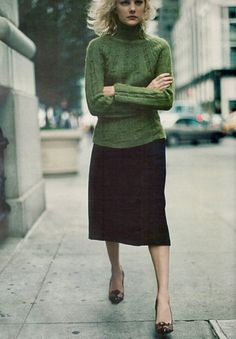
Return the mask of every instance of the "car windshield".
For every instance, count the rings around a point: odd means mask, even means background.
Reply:
[[[178,125],[182,125],[196,127],[203,127],[208,125],[207,121],[197,121],[196,119],[192,118],[181,118],[176,121],[177,126]]]

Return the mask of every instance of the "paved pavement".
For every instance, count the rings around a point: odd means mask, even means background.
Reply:
[[[91,142],[86,138],[81,142],[79,163],[80,174],[76,176],[46,178],[47,210],[24,239],[10,238],[0,245],[0,339],[58,339],[77,338],[118,339],[155,338],[154,323],[155,280],[153,267],[147,247],[140,247],[121,245],[121,262],[125,271],[125,299],[120,305],[111,305],[107,297],[110,269],[104,242],[87,240],[87,179]],[[175,331],[168,338],[181,339],[236,338],[236,311],[235,288],[235,207],[235,148],[236,140],[227,139],[220,145],[183,146],[167,150],[168,171],[166,191],[167,211],[172,242],[171,250],[170,285],[171,300]]]

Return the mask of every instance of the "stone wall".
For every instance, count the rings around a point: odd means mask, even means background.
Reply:
[[[44,182],[42,176],[40,137],[38,122],[38,101],[35,92],[34,63],[24,55],[24,48],[29,42],[29,50],[33,45],[25,36],[25,42],[23,34],[17,29],[18,21],[18,5],[16,0],[6,0],[0,2],[0,16],[4,16],[12,27],[12,35],[14,39],[14,46],[17,46],[18,51],[11,48],[11,36],[7,35],[7,40],[2,38],[0,42],[0,125],[3,131],[4,136],[8,139],[9,143],[5,153],[6,198],[11,207],[11,212],[9,218],[9,235],[14,236],[24,236],[45,209],[45,197]],[[0,27],[0,36],[3,37],[3,32],[1,35],[1,25]]]

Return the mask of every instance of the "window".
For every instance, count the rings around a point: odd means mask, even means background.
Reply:
[[[236,47],[231,47],[230,50],[230,61],[231,67],[236,67]]]
[[[188,126],[195,127],[201,127],[201,123],[193,119],[189,119],[188,124]]]
[[[228,10],[229,18],[233,19],[236,18],[236,7],[229,7]]]
[[[186,119],[179,119],[178,121],[177,119],[176,125],[181,126],[182,125],[183,126],[187,126],[188,124],[188,120]]]
[[[230,112],[236,111],[236,100],[230,100],[229,102],[229,106]]]
[[[233,42],[233,41],[236,42],[236,23],[230,23],[230,41]]]
[[[207,126],[208,124],[209,123],[205,120],[204,120],[200,122],[198,121],[194,118],[179,118],[181,119],[177,120],[176,125],[179,126],[183,126],[187,127],[185,126],[192,128],[202,128]]]
[[[229,26],[229,36],[230,60],[230,66],[231,68],[235,68],[236,66],[236,7],[228,7]]]
[[[179,119],[176,123],[178,125],[191,126],[195,127],[193,126],[201,126],[201,124],[199,122],[192,118],[181,118],[183,119]]]

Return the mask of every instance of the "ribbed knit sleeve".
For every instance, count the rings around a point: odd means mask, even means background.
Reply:
[[[138,104],[162,110],[168,110],[172,107],[174,94],[174,82],[166,89],[162,91],[160,90],[143,87],[138,87],[120,83],[114,83],[115,91],[115,101],[117,102]],[[163,73],[168,73],[173,74],[172,70],[172,66],[171,53],[170,48],[167,42],[163,42],[163,47],[158,58],[157,63],[156,72],[156,76]]]
[[[105,115],[108,111],[110,116],[111,113],[110,109],[114,100],[114,96],[106,96],[103,94],[104,80],[104,60],[102,54],[100,50],[99,45],[95,39],[88,45],[85,62],[85,87],[86,97],[89,109],[91,114],[96,116]]]

